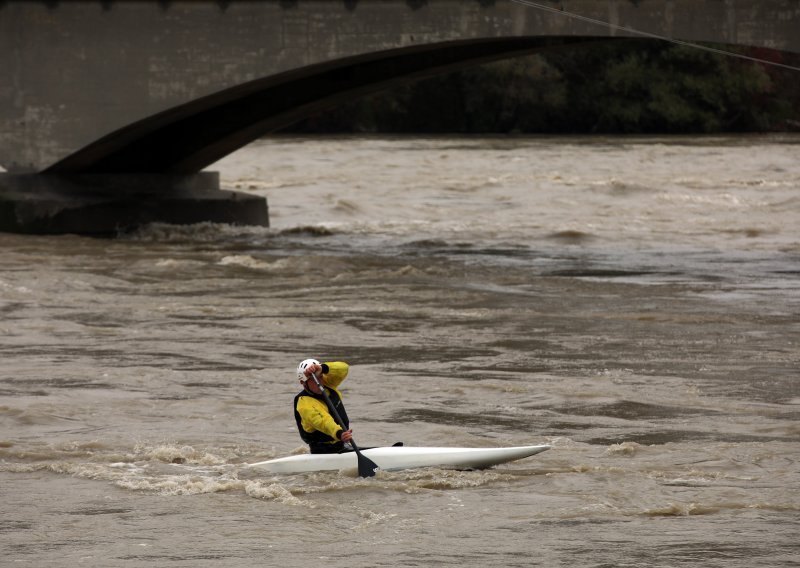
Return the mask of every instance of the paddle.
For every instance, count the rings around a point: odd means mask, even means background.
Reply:
[[[371,477],[375,476],[376,472],[379,468],[379,466],[362,454],[355,441],[351,438],[350,442],[357,456],[358,464],[358,472],[360,477]],[[313,372],[311,377],[320,390],[328,407],[333,414],[337,422],[344,428],[344,423],[321,383]]]

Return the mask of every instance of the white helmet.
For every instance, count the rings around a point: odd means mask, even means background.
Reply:
[[[302,382],[306,382],[307,378],[305,374],[305,370],[312,365],[320,365],[319,361],[315,359],[306,359],[301,361],[297,368],[297,373],[298,379]]]

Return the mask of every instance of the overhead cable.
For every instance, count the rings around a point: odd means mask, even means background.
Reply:
[[[777,62],[708,46],[640,30],[585,16],[529,0],[510,0],[514,3],[557,14],[577,20],[638,36],[665,41],[675,44],[723,55],[796,71],[800,71],[800,67]]]

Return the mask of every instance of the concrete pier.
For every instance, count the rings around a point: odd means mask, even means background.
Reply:
[[[111,236],[130,231],[149,223],[190,224],[205,222],[268,226],[268,209],[266,199],[260,196],[220,189],[218,172],[201,172],[187,175],[157,174],[18,174],[0,173],[0,231],[7,232],[42,234],[75,233],[102,236]]]

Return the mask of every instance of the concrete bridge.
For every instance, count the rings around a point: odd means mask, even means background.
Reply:
[[[0,165],[8,171],[0,175],[0,231],[110,233],[151,221],[186,223],[205,221],[268,224],[267,209],[264,199],[220,190],[217,174],[202,170],[221,158],[261,136],[332,105],[401,82],[462,66],[593,41],[652,35],[687,41],[764,47],[798,53],[800,49],[800,2],[789,0],[573,0],[522,2],[503,0],[208,0],[0,1],[0,67],[5,78],[0,84]]]

